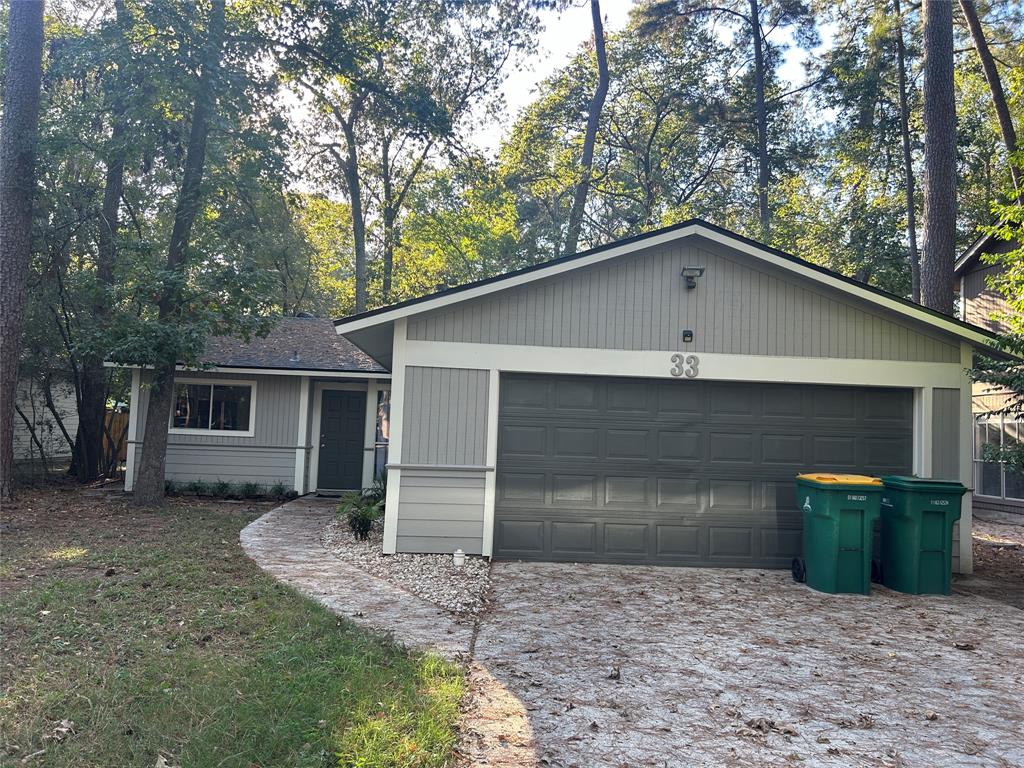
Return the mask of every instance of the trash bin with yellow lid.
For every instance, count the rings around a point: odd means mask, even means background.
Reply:
[[[880,513],[880,503],[884,488],[880,479],[862,475],[820,472],[797,475],[797,500],[803,512],[803,558],[795,558],[792,566],[793,578],[817,590],[828,593],[870,593],[873,532]]]

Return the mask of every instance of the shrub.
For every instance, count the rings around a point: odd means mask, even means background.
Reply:
[[[369,488],[363,489],[362,493],[362,497],[371,503],[378,504],[383,508],[386,500],[387,472],[385,468],[375,479],[373,483]]]
[[[366,540],[375,521],[381,516],[382,508],[381,503],[372,501],[359,492],[352,492],[342,497],[338,509],[338,514],[345,518],[357,540]]]
[[[206,482],[196,479],[198,480],[193,480],[186,484],[185,489],[188,493],[198,496],[205,496],[210,494],[210,486]]]
[[[288,489],[282,482],[277,482],[270,487],[268,492],[271,497],[278,499],[284,498]]]
[[[242,498],[251,499],[263,496],[264,494],[263,488],[259,484],[252,482],[246,482],[240,485],[239,494]]]
[[[170,480],[165,480],[165,495],[175,495],[178,491],[178,486],[174,481]]]
[[[218,479],[212,486],[212,494],[219,498],[228,498],[230,495],[232,490],[232,486],[230,482]]]

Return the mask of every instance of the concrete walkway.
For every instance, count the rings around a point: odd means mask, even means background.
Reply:
[[[240,536],[242,548],[262,569],[338,614],[369,628],[394,635],[397,641],[411,648],[434,651],[449,658],[463,660],[469,657],[474,627],[469,623],[459,623],[448,613],[420,598],[329,555],[321,543],[321,534],[335,513],[337,500],[308,496],[290,502],[267,513],[242,530]]]

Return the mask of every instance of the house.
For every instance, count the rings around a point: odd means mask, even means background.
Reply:
[[[369,486],[386,463],[390,373],[335,332],[332,321],[305,317],[281,318],[267,337],[246,341],[224,337],[212,338],[204,351],[202,370],[179,368],[168,431],[166,478],[177,482],[198,481],[280,485],[299,493],[332,492]],[[136,479],[148,401],[150,372],[133,366],[125,489],[131,490]]]
[[[787,567],[801,548],[801,520],[794,492],[794,475],[812,469],[949,478],[971,485],[973,461],[971,383],[965,374],[975,351],[994,343],[991,332],[886,293],[699,220],[690,221],[511,273],[336,321],[338,332],[391,371],[391,413],[384,548],[386,552],[450,552],[456,549],[502,558],[715,566]],[[966,495],[954,544],[954,569],[970,573],[972,501]]]
[[[1013,415],[997,413],[1008,404],[1006,393],[993,390],[991,385],[974,384],[972,395],[972,412],[975,422],[975,446],[973,483],[975,508],[997,512],[1024,514],[1024,475],[1010,471],[1003,464],[982,461],[982,448],[986,443],[995,444],[1024,439],[1024,424]],[[1019,248],[1017,243],[1000,240],[984,234],[976,240],[956,262],[955,271],[959,289],[961,319],[997,333],[1006,331],[1005,315],[1008,309],[1005,297],[988,286],[987,278],[997,273],[1003,267],[984,263],[982,256],[986,253],[1005,252]]]
[[[65,378],[57,378],[49,384],[53,410],[47,405],[43,382],[29,372],[19,376],[16,393],[16,409],[13,428],[13,451],[15,460],[31,462],[52,461],[69,461],[72,455],[72,447],[62,430],[61,424],[73,442],[78,428],[77,398],[73,384]],[[60,419],[59,423],[54,411]]]

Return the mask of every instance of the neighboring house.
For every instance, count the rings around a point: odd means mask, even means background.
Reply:
[[[993,389],[990,385],[974,384],[972,396],[972,411],[975,421],[975,454],[973,482],[975,506],[980,509],[1024,514],[1024,475],[1010,471],[1001,464],[981,461],[982,448],[986,443],[997,444],[1024,441],[1024,423],[1014,415],[993,413],[1005,407],[1007,400],[1006,394]],[[961,319],[994,332],[1007,331],[1005,320],[1000,318],[1009,310],[1004,296],[987,285],[986,279],[998,273],[1002,266],[985,264],[981,258],[984,253],[1005,252],[1018,248],[1016,243],[999,240],[991,236],[981,236],[956,262],[955,273],[959,287]]]
[[[450,552],[456,549],[502,558],[715,566],[787,567],[801,548],[802,525],[793,476],[807,470],[914,474],[972,482],[973,459],[970,366],[974,351],[993,344],[992,333],[893,296],[697,219],[508,274],[336,321],[337,331],[391,371],[392,400],[384,544],[385,552]],[[966,495],[954,542],[954,569],[970,573],[972,500]]]
[[[181,370],[176,377],[167,445],[166,478],[178,482],[194,480],[285,486],[301,494],[313,491],[334,492],[369,486],[386,462],[390,373],[336,333],[331,321],[312,318],[282,317],[267,337],[244,342],[233,338],[211,338],[203,355],[204,369]],[[133,368],[125,488],[130,491],[136,480],[145,425],[150,371]]]
[[[42,384],[29,374],[19,377],[17,388],[16,411],[14,415],[13,442],[14,458],[20,461],[39,461],[43,458],[40,454],[40,445],[47,461],[57,460],[70,460],[72,450],[53,413],[47,406]],[[51,396],[54,407],[69,436],[74,440],[78,427],[77,399],[73,385],[65,380],[51,382]]]

